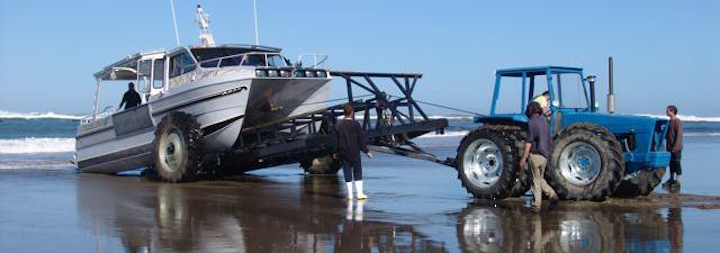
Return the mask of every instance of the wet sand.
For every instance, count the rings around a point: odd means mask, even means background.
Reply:
[[[155,183],[139,178],[76,173],[72,171],[0,171],[0,252],[683,252],[705,252],[720,247],[720,197],[656,194],[650,197],[633,199],[614,199],[604,202],[563,202],[551,210],[537,214],[529,211],[526,198],[497,201],[475,201],[467,195],[451,169],[418,161],[380,155],[377,159],[366,162],[365,179],[369,200],[349,203],[342,198],[342,182],[339,176],[309,176],[293,165],[260,171],[221,181],[175,184]]]

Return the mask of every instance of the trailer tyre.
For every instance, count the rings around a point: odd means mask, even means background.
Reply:
[[[457,166],[458,176],[466,190],[477,198],[486,199],[501,199],[506,197],[516,179],[518,165],[514,164],[517,162],[516,153],[513,152],[513,141],[501,130],[492,126],[478,128],[464,137],[458,150],[457,160]]]
[[[520,160],[523,156],[524,148],[524,141],[527,135],[527,132],[519,127],[508,127],[512,129],[512,133],[510,136],[515,143],[515,150],[516,158],[518,159],[516,164],[517,176],[515,181],[508,195],[510,197],[520,197],[524,195],[530,188],[531,180],[532,176],[529,168],[520,168],[519,166]]]
[[[623,179],[613,195],[617,197],[626,198],[631,198],[639,196],[648,196],[661,181],[666,171],[664,167],[642,169],[631,174],[630,174]]]
[[[199,125],[189,114],[178,112],[174,112],[166,116],[162,119],[155,132],[155,138],[153,144],[153,159],[154,157],[153,173],[157,179],[167,182],[183,182],[196,181],[201,168],[201,163],[203,155],[203,135]]]
[[[339,159],[335,159],[330,155],[323,157],[315,158],[306,160],[301,162],[300,165],[306,173],[313,174],[321,175],[326,174],[337,174],[341,166]]]
[[[558,135],[553,146],[548,168],[545,173],[545,177],[561,199],[602,201],[612,194],[618,186],[624,174],[625,168],[624,160],[619,142],[610,132],[601,127],[590,124],[577,124],[567,128]]]

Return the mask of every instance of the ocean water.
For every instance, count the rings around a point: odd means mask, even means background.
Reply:
[[[76,169],[72,162],[75,146],[74,138],[79,121],[83,116],[60,114],[51,112],[39,113],[19,113],[0,110],[0,170],[71,170]],[[720,194],[720,190],[705,178],[708,174],[719,175],[715,170],[720,151],[720,117],[709,117],[681,116],[685,121],[685,149],[683,155],[683,161],[685,176],[689,184],[685,184],[683,188],[699,194]],[[450,116],[450,125],[443,136],[432,133],[415,139],[416,143],[435,153],[440,157],[454,157],[457,146],[462,137],[469,131],[478,126],[469,117]],[[425,163],[429,166],[438,166],[431,163]]]

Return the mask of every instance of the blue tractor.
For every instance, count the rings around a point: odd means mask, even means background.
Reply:
[[[458,150],[457,163],[458,175],[467,191],[477,198],[492,199],[521,196],[529,189],[530,177],[529,169],[521,169],[519,165],[522,154],[528,119],[524,114],[525,106],[543,92],[549,95],[549,130],[554,141],[545,175],[546,180],[555,190],[561,199],[601,201],[611,196],[631,197],[649,194],[660,182],[670,159],[670,154],[664,150],[664,141],[668,120],[657,118],[614,114],[614,96],[612,92],[612,59],[610,59],[610,91],[608,97],[608,113],[599,113],[595,95],[595,76],[584,76],[581,68],[549,66],[496,70],[496,79],[490,115],[475,117],[475,122],[483,124],[465,136]],[[509,92],[510,96],[500,96]]]

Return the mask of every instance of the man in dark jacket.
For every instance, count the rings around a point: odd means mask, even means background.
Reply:
[[[346,184],[346,192],[348,200],[353,198],[353,180],[355,180],[355,186],[357,190],[357,199],[366,199],[367,197],[363,192],[362,169],[360,155],[360,151],[364,152],[369,158],[373,157],[372,153],[368,150],[366,143],[366,136],[362,127],[354,118],[354,108],[349,104],[344,107],[344,118],[338,121],[335,126],[335,130],[337,138],[337,148],[339,159],[340,159]]]
[[[528,158],[530,158],[530,164],[532,176],[532,181],[531,190],[533,194],[533,198],[532,207],[533,211],[539,211],[542,199],[542,193],[545,192],[554,203],[558,198],[556,193],[544,179],[544,174],[547,164],[547,160],[550,155],[552,140],[550,136],[548,120],[543,115],[543,108],[536,102],[531,102],[526,109],[526,115],[530,120],[528,124],[529,132],[525,141],[525,147],[520,164],[521,168],[525,169]]]
[[[141,99],[140,95],[134,88],[134,84],[135,83],[131,82],[128,85],[128,90],[125,92],[121,102],[118,108],[118,109],[122,108],[123,104],[125,104],[125,110],[135,107],[141,104]]]
[[[666,137],[666,145],[667,151],[671,152],[670,171],[669,179],[663,184],[663,188],[671,192],[679,192],[680,188],[680,178],[682,173],[681,162],[680,163],[683,146],[682,142],[683,138],[683,125],[681,120],[677,116],[677,107],[671,105],[666,108],[666,113],[670,120]]]

